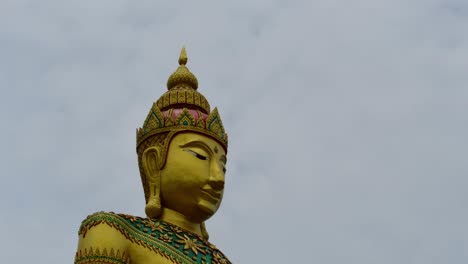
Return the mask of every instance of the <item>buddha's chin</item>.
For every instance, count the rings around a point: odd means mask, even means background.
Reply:
[[[198,206],[201,211],[202,216],[205,220],[210,218],[217,210],[218,209],[216,205],[211,202],[202,199],[198,201]]]

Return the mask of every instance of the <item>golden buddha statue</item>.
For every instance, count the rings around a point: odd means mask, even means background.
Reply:
[[[198,81],[186,66],[187,58],[184,47],[179,59],[179,67],[169,78],[167,84],[168,91],[153,104],[142,128],[137,129],[137,151],[139,167],[146,200],[146,218],[120,214],[100,212],[90,215],[83,221],[79,230],[79,244],[75,259],[75,264],[117,263],[121,264],[176,263],[184,264],[199,263],[231,263],[215,246],[208,242],[208,236],[204,222],[216,212],[220,205],[223,195],[227,145],[227,137],[217,110],[210,111],[210,105],[203,95],[197,91]]]

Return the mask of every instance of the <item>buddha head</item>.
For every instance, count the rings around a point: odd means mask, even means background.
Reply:
[[[212,112],[208,102],[202,94],[197,91],[198,85],[197,78],[186,68],[187,58],[184,47],[179,58],[179,67],[169,78],[167,84],[168,91],[161,96],[152,106],[142,128],[137,129],[137,149],[139,168],[145,195],[147,216],[152,219],[157,219],[164,207],[182,215],[191,221],[202,224],[216,212],[220,205],[223,196],[227,146],[227,137],[216,107]]]

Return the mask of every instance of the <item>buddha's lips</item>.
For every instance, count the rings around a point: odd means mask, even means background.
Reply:
[[[219,200],[221,197],[221,193],[208,188],[202,188],[202,191],[206,193],[212,198],[216,200]]]

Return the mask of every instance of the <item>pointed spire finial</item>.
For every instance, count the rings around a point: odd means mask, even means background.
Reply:
[[[167,85],[168,90],[170,90],[178,87],[179,88],[184,87],[187,89],[192,89],[196,90],[198,87],[198,81],[195,76],[189,70],[185,65],[188,60],[185,47],[183,47],[180,54],[178,62],[179,62],[179,66],[175,72],[170,76],[168,80]]]
[[[182,47],[182,48],[178,62],[179,62],[179,65],[186,65],[188,59],[187,56],[185,46]]]

